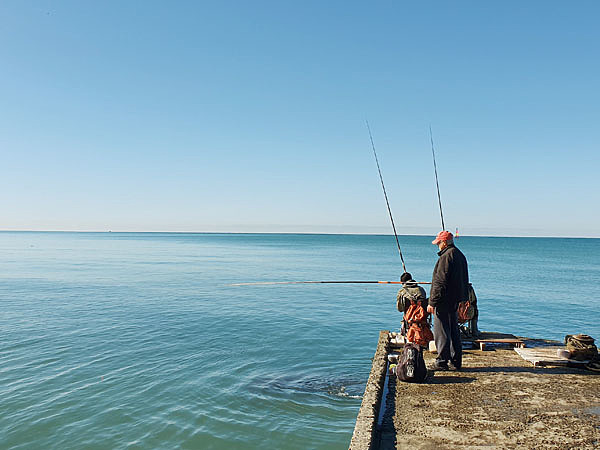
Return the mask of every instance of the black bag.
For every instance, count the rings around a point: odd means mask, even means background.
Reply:
[[[412,343],[407,343],[404,347],[403,351],[399,359],[398,365],[396,366],[395,371],[397,378],[402,381],[420,383],[424,381],[427,374],[427,370],[420,346]]]

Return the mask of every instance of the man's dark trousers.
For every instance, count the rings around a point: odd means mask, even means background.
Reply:
[[[450,361],[455,367],[460,368],[462,364],[462,346],[458,322],[457,311],[438,312],[437,307],[434,315],[434,338],[438,355],[437,358],[438,363],[445,365]]]

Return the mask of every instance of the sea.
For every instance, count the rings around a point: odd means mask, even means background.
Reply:
[[[0,232],[0,449],[348,449],[380,330],[399,330],[401,315],[395,308],[397,285],[345,284],[233,284],[290,281],[399,280],[402,270],[394,236],[384,235]],[[600,239],[471,237],[462,235],[456,243],[468,259],[471,280],[478,297],[481,329],[537,338],[563,340],[566,334],[584,333],[600,339]],[[417,281],[429,281],[438,255],[431,236],[399,236],[407,269]]]

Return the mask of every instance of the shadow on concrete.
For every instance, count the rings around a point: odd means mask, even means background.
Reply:
[[[424,383],[427,384],[453,384],[470,383],[475,381],[476,379],[475,377],[471,377],[450,375],[442,375],[443,372],[438,372],[433,376],[428,376]]]
[[[586,370],[582,367],[536,367],[538,368],[530,367],[507,366],[489,367],[475,367],[471,368],[463,366],[461,373],[527,373],[538,374],[542,373],[547,374],[567,374],[590,375],[598,375],[595,372]]]
[[[385,403],[382,408],[380,420],[378,424],[378,436],[376,448],[380,450],[395,450],[397,445],[397,431],[393,420],[396,409],[396,387],[397,381],[395,376],[388,376],[386,382],[386,389],[384,393],[385,397]]]

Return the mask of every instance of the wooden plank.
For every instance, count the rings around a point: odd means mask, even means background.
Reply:
[[[479,344],[482,351],[484,350],[487,344],[498,343],[513,344],[517,347],[521,348],[525,346],[524,341],[515,337],[511,338],[500,338],[478,339],[474,341]]]
[[[516,348],[514,349],[523,359],[532,363],[536,367],[554,365],[563,366],[567,366],[587,364],[590,361],[579,361],[568,359],[558,356],[558,351],[566,349],[563,347],[536,347],[534,348]]]

